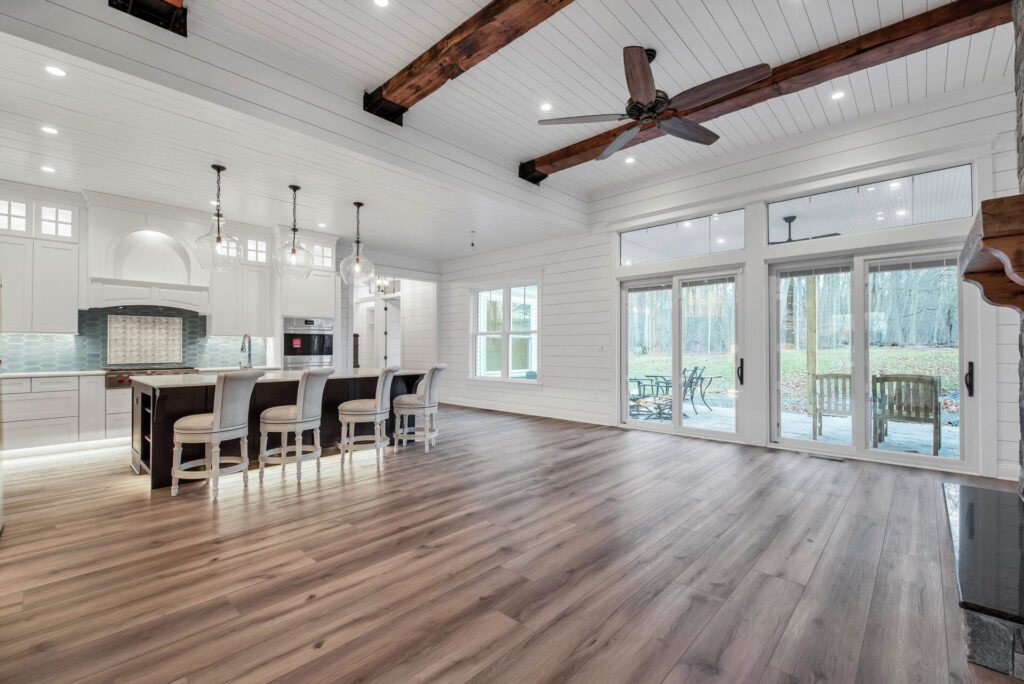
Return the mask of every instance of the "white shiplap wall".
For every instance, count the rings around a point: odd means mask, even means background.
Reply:
[[[997,460],[1000,477],[1016,478],[1018,473],[1018,450],[1021,437],[1019,407],[1019,384],[1018,363],[1020,359],[1018,340],[1021,319],[1013,310],[1006,308],[997,308],[997,332],[996,336],[997,352]],[[996,197],[1020,193],[1017,177],[1016,131],[1008,131],[998,136],[993,146],[993,189]]]
[[[493,252],[446,263],[440,288],[441,360],[450,366],[441,388],[442,402],[596,423],[608,423],[612,421],[613,330],[610,241],[607,236],[588,236],[578,238],[553,240],[528,247]],[[537,384],[470,379],[470,295],[473,289],[540,278],[540,378]]]
[[[402,367],[424,370],[438,362],[437,284],[433,282],[401,279]]]

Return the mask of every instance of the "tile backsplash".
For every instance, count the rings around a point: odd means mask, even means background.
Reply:
[[[0,373],[84,370],[97,370],[112,363],[108,358],[108,316],[170,317],[181,320],[181,364],[203,368],[236,366],[243,358],[238,337],[206,337],[206,318],[192,311],[167,307],[145,306],[128,306],[79,310],[79,335],[26,333],[0,333]],[[266,338],[253,338],[253,364],[266,365]]]

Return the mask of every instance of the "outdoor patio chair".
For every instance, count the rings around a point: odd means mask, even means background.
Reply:
[[[872,444],[876,449],[879,443],[887,438],[889,421],[932,425],[933,431],[932,442],[932,453],[937,456],[941,447],[941,406],[939,400],[939,394],[941,386],[941,376],[898,374],[872,376]]]
[[[681,384],[681,403],[684,403],[689,398],[694,414],[698,413],[695,406],[695,396],[700,390],[705,367],[697,367],[693,367],[688,375],[683,372]]]
[[[823,433],[823,416],[852,417],[851,374],[812,374],[811,379],[813,393],[811,405],[812,423],[812,439],[817,440]]]

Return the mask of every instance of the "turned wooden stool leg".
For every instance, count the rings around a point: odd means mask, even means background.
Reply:
[[[213,499],[216,500],[218,493],[218,489],[220,469],[220,443],[218,442],[211,447],[212,471],[211,482]]]
[[[172,472],[176,473],[180,469],[182,449],[182,443],[176,440],[174,442],[172,464]],[[179,478],[176,474],[172,476],[172,486],[171,495],[177,497],[179,485]]]

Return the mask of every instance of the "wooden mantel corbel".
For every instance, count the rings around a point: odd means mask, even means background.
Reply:
[[[983,201],[961,254],[960,262],[961,276],[979,286],[984,299],[994,305],[1014,308],[1020,313],[1024,313],[1024,194]]]

